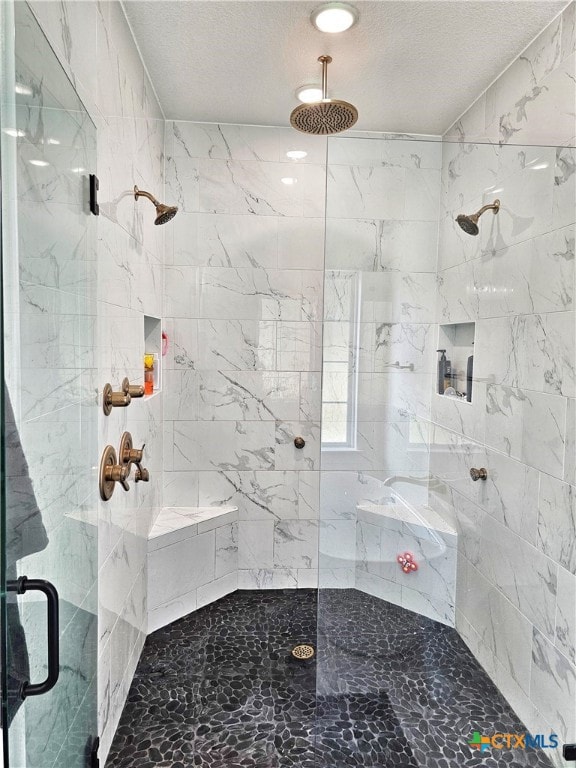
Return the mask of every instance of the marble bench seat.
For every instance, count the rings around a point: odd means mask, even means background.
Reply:
[[[169,507],[162,509],[151,530],[148,539],[148,633],[152,632],[236,590],[238,581],[237,523],[239,510],[234,506],[214,507]]]
[[[446,624],[454,627],[457,553],[457,533],[436,511],[425,505],[411,505],[392,492],[383,504],[362,503],[357,505],[356,570],[356,588]],[[410,555],[418,566],[417,570],[405,573],[398,561],[398,556]]]

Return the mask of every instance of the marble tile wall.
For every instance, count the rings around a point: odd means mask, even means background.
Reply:
[[[433,396],[430,471],[436,479],[430,499],[459,530],[459,555],[456,623],[461,634],[530,730],[555,731],[563,742],[576,739],[576,606],[574,426],[576,335],[574,317],[576,205],[574,17],[576,5],[572,3],[472,106],[446,134],[443,149],[437,321],[444,323],[474,321],[476,325],[474,401],[470,404]],[[478,238],[465,235],[453,221],[458,212],[470,212],[497,197],[503,202],[499,215],[485,214]],[[472,483],[467,474],[471,466],[488,468],[488,481]],[[558,766],[565,765],[559,755],[554,756]]]
[[[72,0],[57,1],[32,1],[31,7],[97,128],[97,172],[100,179],[97,258],[96,347],[97,376],[87,383],[95,401],[107,381],[117,387],[126,374],[135,383],[143,380],[144,314],[162,318],[164,227],[154,227],[154,209],[147,200],[135,201],[131,190],[135,184],[163,199],[164,119],[120,3],[114,1],[77,3]],[[90,478],[92,493],[86,501],[86,512],[98,516],[99,645],[98,697],[102,763],[106,757],[146,635],[147,627],[146,567],[148,532],[162,505],[162,393],[146,401],[136,399],[128,409],[115,409],[107,419],[98,407],[98,453],[109,443],[117,448],[123,430],[131,431],[135,444],[146,443],[145,464],[150,470],[150,483],[131,484],[130,493],[118,489],[109,503],[99,501],[95,472]],[[74,281],[75,275],[68,269],[65,278]]]
[[[165,325],[170,342],[165,375],[164,498],[166,506],[205,506],[231,504],[238,507],[238,563],[240,588],[310,587],[316,584],[319,500],[321,327],[323,306],[324,222],[326,139],[296,134],[292,129],[168,122],[166,136],[166,193],[182,210],[167,233],[165,276]],[[306,158],[295,161],[286,154],[292,150],[306,151]],[[292,442],[297,435],[305,438],[306,448],[297,451]]]

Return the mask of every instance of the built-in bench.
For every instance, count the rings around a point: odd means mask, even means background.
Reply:
[[[238,563],[237,532],[238,508],[234,506],[214,507],[170,507],[162,509],[148,537],[148,633],[152,632],[236,590],[238,582]]]
[[[362,503],[357,505],[356,558],[356,588],[454,627],[457,550],[457,533],[436,511],[425,505],[410,505],[392,491],[388,497],[380,504]]]

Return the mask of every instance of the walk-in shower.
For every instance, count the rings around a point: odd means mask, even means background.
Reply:
[[[310,36],[296,61],[290,56],[280,126],[163,118],[175,111],[159,102],[139,50],[137,8],[149,11],[151,3],[26,3],[1,2],[2,348],[0,572],[4,768],[128,768],[569,768],[576,742],[576,384],[575,295],[576,173],[573,106],[576,5],[571,4],[452,126],[424,135],[407,110],[402,133],[351,131],[358,113],[348,101],[334,124],[325,100],[298,109],[302,131],[287,125],[295,86],[311,77],[300,64],[327,50],[343,65],[338,78],[365,123],[371,111],[352,75],[366,48],[381,61],[391,48],[356,44],[374,33],[370,14],[392,4],[406,36],[406,58],[422,44],[404,4],[365,3],[347,38],[323,36],[296,3],[162,3],[169,19],[224,13],[237,31],[249,11],[263,51],[262,29],[280,30],[283,43]],[[98,170],[100,206],[89,206],[89,178]],[[447,4],[433,1],[418,5],[418,19],[435,7],[438,21]],[[292,38],[270,17],[282,9]],[[196,27],[171,24],[187,40]]]

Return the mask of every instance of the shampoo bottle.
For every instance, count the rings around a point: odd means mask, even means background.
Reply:
[[[436,351],[442,354],[441,355],[438,361],[438,375],[437,390],[439,394],[443,394],[445,389],[446,369],[447,360],[446,357],[446,349],[440,349]]]

